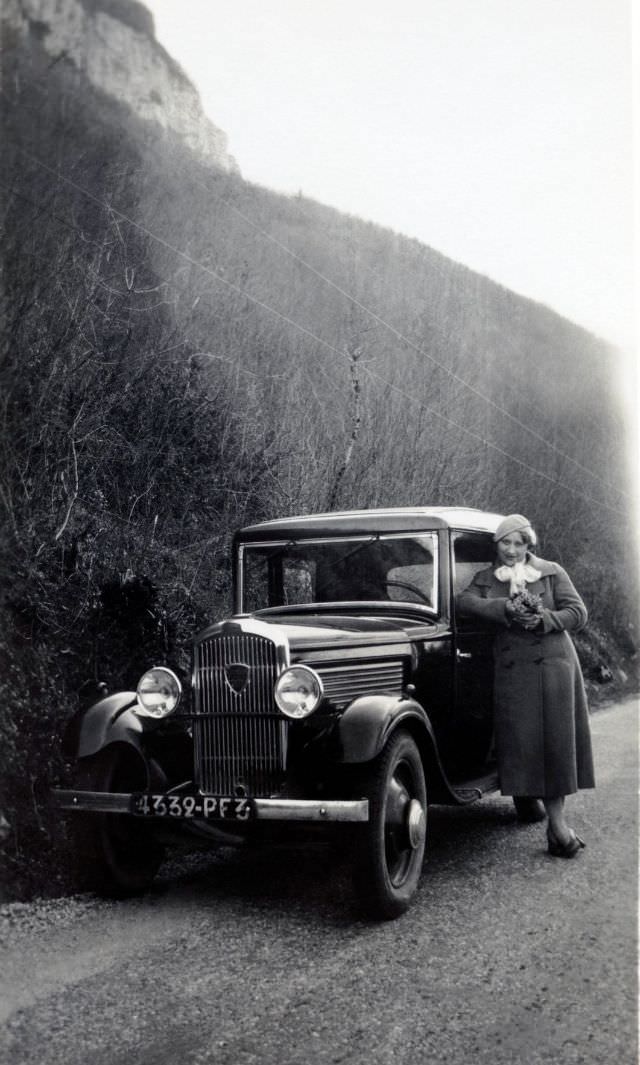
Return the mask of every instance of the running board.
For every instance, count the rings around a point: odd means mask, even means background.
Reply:
[[[458,785],[452,785],[451,789],[458,802],[462,804],[469,804],[480,799],[485,795],[499,790],[499,779],[496,772],[492,772],[485,775]]]

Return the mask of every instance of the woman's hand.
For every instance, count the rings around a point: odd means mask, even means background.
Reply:
[[[532,631],[538,628],[542,622],[542,617],[538,614],[516,614],[513,615],[512,623],[528,631]]]

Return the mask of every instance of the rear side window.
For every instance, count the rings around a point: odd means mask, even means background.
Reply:
[[[453,571],[454,595],[458,594],[468,587],[476,573],[493,565],[495,558],[495,546],[490,534],[481,533],[455,532],[453,538]]]
[[[455,532],[452,537],[453,545],[452,571],[453,579],[454,602],[459,594],[470,585],[476,573],[493,565],[495,560],[495,546],[490,534],[483,533]],[[461,617],[456,611],[456,623],[458,630],[484,629],[485,625],[477,619]]]

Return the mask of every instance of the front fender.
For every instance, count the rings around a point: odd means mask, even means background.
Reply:
[[[415,700],[402,696],[381,694],[359,697],[347,708],[338,724],[339,746],[339,761],[346,764],[356,764],[370,761],[379,755],[393,731],[402,725],[411,733],[419,748],[429,783],[430,801],[458,805],[463,801],[452,788],[440,759],[436,738],[429,718],[423,707]]]
[[[422,706],[414,700],[405,696],[379,694],[370,696],[362,696],[356,699],[347,707],[338,724],[340,760],[345,763],[358,763],[370,761],[378,755],[383,748],[392,730],[402,723],[406,723],[412,731],[435,748],[435,738],[430,721]]]
[[[108,696],[100,700],[75,716],[70,723],[64,736],[64,750],[69,757],[82,758],[93,755],[106,746],[116,742],[129,744],[139,751],[143,750],[141,740],[144,733],[157,722],[150,719],[139,718],[133,711],[133,707],[137,705],[136,692],[120,692]]]

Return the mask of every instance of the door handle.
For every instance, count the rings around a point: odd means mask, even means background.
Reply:
[[[469,652],[464,652],[456,649],[456,657],[459,659],[470,659],[474,656]]]

